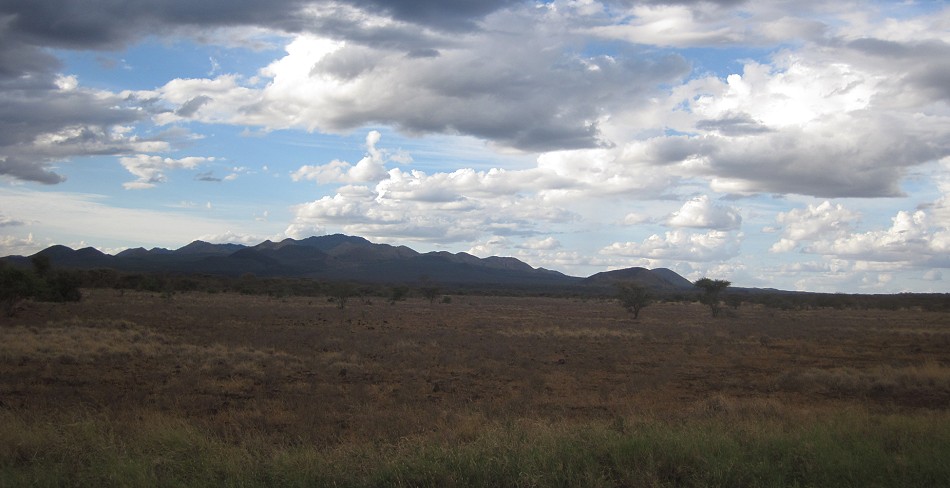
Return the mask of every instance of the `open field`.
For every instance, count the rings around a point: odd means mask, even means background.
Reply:
[[[645,309],[636,321],[613,300],[453,296],[449,304],[414,299],[389,305],[384,299],[350,300],[343,311],[325,298],[282,298],[197,292],[173,295],[91,289],[79,303],[35,303],[0,324],[0,485],[151,485],[528,486],[950,486],[950,314],[904,310],[776,310],[747,305],[715,319],[699,304],[657,303]]]

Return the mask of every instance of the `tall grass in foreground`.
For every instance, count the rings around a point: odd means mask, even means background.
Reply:
[[[139,414],[120,419],[94,414],[43,420],[7,411],[0,412],[0,486],[435,486],[725,486],[731,487],[846,486],[950,486],[950,413],[873,414],[856,409],[823,415],[745,419],[732,416],[701,416],[680,420],[627,420],[561,425],[522,421],[493,422],[468,438],[447,441],[435,434],[386,445],[344,444],[329,448],[290,442],[278,446],[250,434],[238,443],[225,443],[192,424],[157,414]]]

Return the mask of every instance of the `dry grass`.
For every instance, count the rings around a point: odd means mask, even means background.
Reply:
[[[621,430],[639,422],[688,422],[708,419],[795,424],[804,416],[856,408],[881,413],[946,412],[950,397],[950,317],[936,312],[825,310],[783,311],[744,306],[730,317],[712,318],[701,305],[660,303],[647,307],[635,321],[615,301],[455,296],[450,304],[431,304],[418,298],[398,303],[352,301],[344,312],[320,298],[285,298],[195,293],[164,298],[156,294],[89,290],[81,303],[30,304],[22,314],[0,325],[0,412],[33,426],[45,419],[159,419],[188,426],[232,446],[254,441],[270,446],[318,446],[338,452],[369,443],[395,446],[425,442],[454,446],[481,439],[486,425],[605,425]]]

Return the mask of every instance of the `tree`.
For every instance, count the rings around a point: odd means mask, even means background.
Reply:
[[[15,315],[18,307],[22,301],[34,295],[37,287],[33,274],[27,271],[10,266],[0,261],[0,307],[6,316],[11,317]]]
[[[724,280],[714,280],[704,277],[694,282],[694,286],[702,289],[703,293],[700,297],[700,302],[709,306],[713,317],[717,317],[721,309],[720,300],[720,295],[727,287],[731,285],[731,282]]]
[[[420,277],[421,284],[420,291],[425,298],[430,302],[430,305],[434,304],[435,300],[440,294],[440,288],[426,275],[424,275]]]
[[[632,313],[634,319],[638,319],[639,314],[642,309],[652,303],[652,298],[646,288],[638,284],[629,282],[618,282],[616,284],[619,302],[627,311]]]
[[[391,295],[389,301],[391,305],[395,304],[397,301],[401,301],[405,300],[410,290],[408,286],[402,285],[396,285],[391,288]]]
[[[353,284],[344,282],[330,284],[328,291],[329,295],[341,310],[345,310],[346,304],[349,298],[357,295],[357,289]]]
[[[440,289],[435,286],[430,285],[428,286],[423,286],[420,290],[423,296],[429,301],[430,305],[434,304],[436,299],[440,294]]]
[[[51,259],[46,255],[36,254],[31,257],[31,263],[36,274],[41,278],[45,278],[52,268]]]

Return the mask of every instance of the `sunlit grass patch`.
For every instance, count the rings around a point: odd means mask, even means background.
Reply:
[[[950,398],[950,367],[933,360],[918,364],[903,366],[882,365],[860,370],[853,367],[842,367],[826,369],[816,368],[789,371],[781,375],[777,381],[779,386],[786,389],[808,392],[819,392],[832,395],[882,395],[903,396],[912,395],[937,396]]]
[[[496,331],[497,335],[512,337],[538,337],[584,339],[638,339],[644,337],[644,333],[636,330],[628,330],[602,327],[594,328],[581,325],[572,327],[560,325],[541,327],[534,326],[526,327],[506,327]]]

